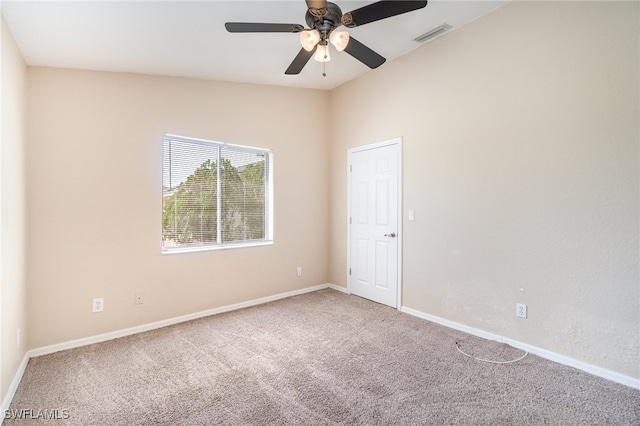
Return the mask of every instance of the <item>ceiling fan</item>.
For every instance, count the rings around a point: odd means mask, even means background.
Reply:
[[[339,6],[334,3],[324,0],[306,0],[308,9],[305,15],[305,20],[309,28],[305,29],[301,24],[233,22],[224,23],[227,31],[233,33],[300,33],[302,48],[284,73],[290,75],[299,74],[312,56],[319,62],[326,62],[330,60],[329,43],[333,44],[338,51],[344,51],[372,69],[376,68],[384,63],[386,59],[351,36],[345,31],[339,31],[335,29],[341,26],[352,28],[397,15],[424,8],[428,1],[411,0],[407,1],[393,0],[379,1],[343,14]]]

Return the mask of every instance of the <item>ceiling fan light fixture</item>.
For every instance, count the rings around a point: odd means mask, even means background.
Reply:
[[[335,31],[334,29],[331,33],[329,38],[331,42],[339,52],[343,51],[347,46],[349,42],[350,37],[348,32],[344,31]]]
[[[320,35],[319,31],[315,29],[305,30],[300,32],[300,41],[303,48],[307,51],[312,51],[317,44],[320,40]]]
[[[316,61],[321,62],[329,62],[331,59],[329,51],[329,47],[328,44],[323,45],[319,44],[316,51],[314,58]]]

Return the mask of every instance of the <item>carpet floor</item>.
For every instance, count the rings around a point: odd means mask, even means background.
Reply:
[[[464,351],[476,357],[506,362],[521,357],[523,352],[507,345],[479,338],[407,315],[373,302],[327,289],[241,310],[225,313],[97,344],[30,359],[10,408],[11,415],[5,414],[4,425],[31,424],[116,425],[307,424],[490,425],[640,425],[640,391],[531,355],[511,364],[487,364],[462,355],[455,346],[456,340]]]

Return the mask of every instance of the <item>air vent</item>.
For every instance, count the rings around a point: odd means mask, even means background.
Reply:
[[[422,43],[432,39],[446,32],[453,27],[449,25],[443,22],[443,24],[414,39],[417,42]]]

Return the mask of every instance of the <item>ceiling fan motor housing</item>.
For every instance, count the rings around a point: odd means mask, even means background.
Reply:
[[[336,27],[340,25],[342,17],[342,12],[339,6],[331,2],[327,2],[326,8],[318,9],[308,9],[305,16],[305,20],[308,26],[319,31],[323,40],[326,40],[330,32]]]

